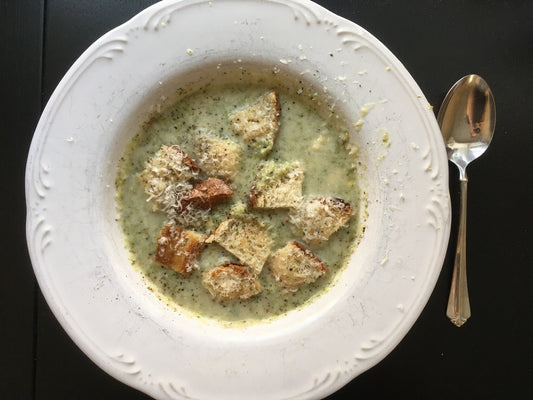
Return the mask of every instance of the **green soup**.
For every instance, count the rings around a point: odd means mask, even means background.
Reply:
[[[324,118],[314,109],[307,95],[277,87],[281,108],[280,129],[272,151],[265,156],[245,143],[232,129],[228,117],[230,113],[251,103],[263,94],[272,89],[271,85],[258,84],[210,85],[187,96],[171,107],[145,123],[129,143],[120,161],[116,179],[117,199],[121,223],[131,255],[132,264],[142,276],[148,286],[164,302],[177,310],[187,310],[198,316],[229,322],[233,321],[250,322],[275,317],[310,301],[328,288],[339,272],[345,267],[356,244],[361,225],[358,219],[360,200],[356,169],[358,160],[346,143],[347,132],[339,122],[340,118]],[[214,300],[202,283],[202,274],[226,262],[237,260],[216,243],[207,244],[198,259],[198,268],[188,277],[154,263],[154,256],[157,238],[166,218],[165,213],[153,211],[137,175],[145,168],[146,161],[164,145],[177,145],[195,160],[203,156],[196,153],[198,137],[207,134],[230,139],[242,145],[243,152],[238,172],[232,185],[234,192],[232,198],[213,209],[207,219],[193,229],[207,235],[212,232],[235,204],[245,204],[259,163],[265,160],[286,161],[299,161],[305,170],[303,194],[339,197],[351,204],[354,212],[348,223],[320,245],[312,246],[303,240],[301,232],[288,221],[288,211],[282,209],[245,211],[265,222],[274,243],[272,252],[282,247],[289,241],[296,240],[308,247],[329,269],[328,274],[292,293],[282,292],[266,265],[258,277],[263,292],[249,299],[222,303]]]

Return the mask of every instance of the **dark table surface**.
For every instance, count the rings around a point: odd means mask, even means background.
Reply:
[[[498,115],[494,140],[485,155],[469,167],[468,264],[472,317],[462,328],[455,328],[444,315],[451,277],[457,227],[458,177],[455,167],[450,166],[450,189],[454,214],[449,250],[434,292],[420,317],[403,341],[380,364],[358,377],[330,398],[417,398],[446,399],[455,398],[514,399],[533,398],[533,269],[531,244],[533,131],[530,126],[533,114],[533,1],[462,1],[318,0],[320,4],[367,29],[385,44],[405,65],[437,111],[449,87],[459,78],[469,73],[478,73],[488,81],[495,95]],[[154,2],[150,0],[0,0],[1,116],[1,183],[5,186],[0,211],[3,224],[1,245],[0,291],[0,399],[144,399],[148,397],[106,375],[77,348],[52,315],[36,284],[26,247],[25,230],[24,168],[31,139],[42,110],[58,82],[78,56],[97,38]]]

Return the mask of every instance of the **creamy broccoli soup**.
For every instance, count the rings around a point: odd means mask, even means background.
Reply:
[[[210,84],[183,97],[174,105],[144,123],[128,145],[119,163],[116,181],[118,209],[132,264],[152,291],[164,302],[177,310],[187,310],[199,316],[225,321],[256,321],[276,316],[309,302],[330,286],[335,277],[347,264],[350,255],[354,250],[361,227],[359,219],[360,196],[356,171],[358,164],[355,152],[347,144],[347,132],[334,112],[324,118],[315,109],[313,95],[260,80],[255,83]]]

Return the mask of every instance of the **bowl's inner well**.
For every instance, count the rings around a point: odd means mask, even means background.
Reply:
[[[158,121],[177,103],[192,96],[201,96],[205,93],[211,97],[219,91],[223,93],[245,92],[248,86],[255,95],[265,89],[273,89],[279,92],[283,103],[282,116],[291,113],[290,107],[296,107],[296,101],[302,105],[298,110],[309,109],[315,121],[322,121],[322,133],[318,126],[314,141],[288,144],[292,149],[274,150],[270,158],[277,161],[291,160],[292,154],[319,153],[324,141],[331,142],[330,150],[357,151],[359,146],[355,140],[352,130],[356,116],[345,112],[347,103],[325,90],[325,86],[317,87],[296,71],[292,71],[288,68],[282,71],[267,64],[239,62],[220,62],[182,73],[165,81],[157,81],[148,95],[142,97],[133,114],[127,119],[118,134],[117,146],[112,151],[113,165],[132,148],[132,137],[138,135],[133,141],[138,144],[147,142],[142,137],[150,134],[162,136],[161,130],[140,128],[152,125],[163,126]],[[273,305],[261,306],[261,301],[242,301],[243,307],[230,306],[214,302],[205,292],[199,301],[197,297],[193,303],[184,300],[184,296],[176,296],[177,290],[184,282],[183,277],[167,269],[146,262],[147,258],[153,257],[153,246],[144,244],[144,251],[133,251],[137,258],[127,255],[120,264],[120,274],[134,278],[136,290],[146,291],[149,287],[162,302],[173,309],[187,313],[193,310],[192,317],[199,314],[226,321],[244,320],[253,322],[278,315],[311,301],[337,282],[347,262],[362,234],[366,212],[366,192],[360,188],[365,185],[364,172],[364,157],[351,158],[357,161],[358,165],[350,164],[349,159],[339,165],[346,169],[345,178],[340,176],[345,172],[332,164],[339,156],[330,156],[329,166],[325,161],[322,183],[329,188],[334,175],[338,175],[335,179],[349,179],[350,175],[357,180],[352,183],[353,191],[343,195],[353,206],[353,215],[347,228],[332,237],[329,253],[342,253],[344,257],[333,257],[335,264],[330,266],[331,273],[319,283],[300,290],[299,296],[289,296],[276,302],[277,308],[272,312]],[[130,248],[141,245],[139,241],[132,240],[132,236],[124,236],[122,228],[129,226],[129,232],[138,228],[131,220],[123,226],[121,221],[114,226],[115,244],[130,242]],[[314,186],[308,194],[341,196],[339,192],[327,193]],[[155,240],[160,227],[156,225],[142,233]],[[134,197],[119,190],[120,203],[124,204],[124,196],[128,199]],[[328,254],[320,246],[315,246],[314,251],[318,256]],[[310,181],[319,170],[309,165]],[[147,221],[150,217],[147,204],[144,216],[136,218]],[[192,129],[192,134],[202,134],[205,128]],[[160,225],[164,217],[159,215],[155,219]],[[276,286],[271,278],[268,282],[270,289]],[[174,144],[180,145],[179,131]],[[116,211],[116,202],[107,201]],[[136,207],[134,202],[127,202],[130,208]],[[316,154],[309,163],[314,164],[317,159]],[[274,219],[284,218],[278,212]],[[283,138],[278,138],[278,144],[284,143]],[[126,255],[128,251],[121,250],[122,256]],[[333,132],[327,132],[334,127],[338,130]],[[341,147],[335,141],[345,143]],[[137,180],[130,185],[138,185]],[[279,294],[271,294],[279,299]],[[250,308],[249,304],[258,304]],[[271,311],[265,313],[265,307]],[[229,204],[224,211],[229,211]],[[196,306],[203,302],[203,307]],[[130,264],[134,261],[135,268]]]

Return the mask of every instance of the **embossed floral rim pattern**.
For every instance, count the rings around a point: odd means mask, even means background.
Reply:
[[[35,273],[44,296],[63,327],[83,351],[105,371],[125,383],[160,399],[254,398],[259,399],[316,399],[325,397],[383,359],[405,335],[422,310],[434,286],[444,258],[449,233],[450,209],[447,187],[447,160],[433,113],[421,91],[400,62],[367,31],[306,0],[252,0],[187,0],[159,2],[96,41],[75,63],[53,93],[36,130],[28,158],[26,177],[28,245]],[[300,76],[313,83],[327,100],[353,120],[351,139],[359,148],[363,164],[361,182],[368,198],[367,230],[348,266],[331,289],[309,305],[270,322],[239,328],[228,328],[167,308],[148,290],[129,263],[121,232],[115,221],[113,171],[127,141],[149,112],[168,104],[176,87],[228,68],[252,68],[257,64],[272,69],[272,73]]]

